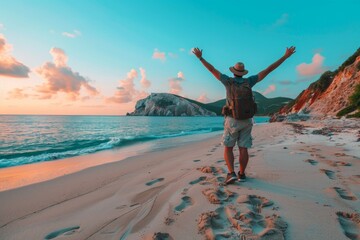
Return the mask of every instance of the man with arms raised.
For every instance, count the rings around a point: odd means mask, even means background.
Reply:
[[[286,48],[285,54],[279,59],[264,70],[259,73],[248,78],[242,77],[248,73],[243,63],[239,62],[232,67],[229,68],[234,76],[230,77],[221,73],[202,57],[202,51],[198,48],[193,48],[193,53],[198,57],[201,62],[215,77],[217,79],[223,83],[226,89],[226,98],[227,106],[224,107],[227,109],[225,118],[223,139],[222,142],[225,147],[224,152],[224,156],[228,169],[228,173],[225,181],[226,185],[232,183],[238,179],[242,182],[246,180],[245,170],[249,159],[248,150],[252,145],[252,141],[251,132],[253,123],[252,122],[252,117],[256,110],[256,107],[246,105],[256,104],[251,100],[241,100],[243,94],[247,94],[245,89],[249,88],[251,99],[252,97],[251,88],[257,83],[263,80],[268,74],[274,70],[295,52],[295,47]],[[234,158],[233,149],[236,143],[238,144],[240,154],[239,158],[240,170],[237,177],[234,170]],[[243,110],[244,108],[248,108],[248,110]]]

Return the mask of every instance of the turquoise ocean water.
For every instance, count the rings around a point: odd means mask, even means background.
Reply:
[[[172,139],[183,136],[188,136],[215,132],[223,130],[223,117],[140,117],[118,116],[55,116],[33,115],[0,115],[0,168],[20,165],[38,162],[49,161],[93,153],[102,150],[120,148],[148,141],[167,138]],[[255,123],[263,123],[268,122],[269,117],[254,117]]]

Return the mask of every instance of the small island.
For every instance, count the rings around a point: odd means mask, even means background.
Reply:
[[[147,97],[136,102],[134,111],[125,115],[130,116],[221,116],[221,110],[225,103],[225,98],[215,102],[206,104],[176,95],[168,93],[152,93]],[[267,98],[257,92],[254,92],[255,100],[258,106],[258,110],[257,115],[268,115],[277,111],[288,103],[293,99],[283,97]]]

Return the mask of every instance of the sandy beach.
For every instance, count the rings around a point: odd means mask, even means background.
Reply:
[[[148,239],[336,239],[360,239],[360,131],[360,122],[348,120],[313,120],[313,121],[290,123],[274,123],[255,126],[253,130],[254,146],[250,150],[250,160],[247,171],[248,181],[225,186],[222,183],[227,170],[223,156],[223,148],[220,143],[221,134],[205,140],[173,148],[130,157],[118,162],[116,154],[107,154],[105,163],[100,165],[103,154],[86,155],[84,159],[97,163],[85,169],[69,159],[2,169],[0,176],[1,191],[0,196],[0,239]],[[43,172],[40,178],[34,177],[35,172]],[[235,151],[236,158],[239,151]]]

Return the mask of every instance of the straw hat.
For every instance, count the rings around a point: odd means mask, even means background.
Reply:
[[[249,71],[245,70],[244,65],[243,63],[239,62],[237,63],[232,67],[229,68],[231,72],[238,76],[242,76],[247,74],[248,72]]]

